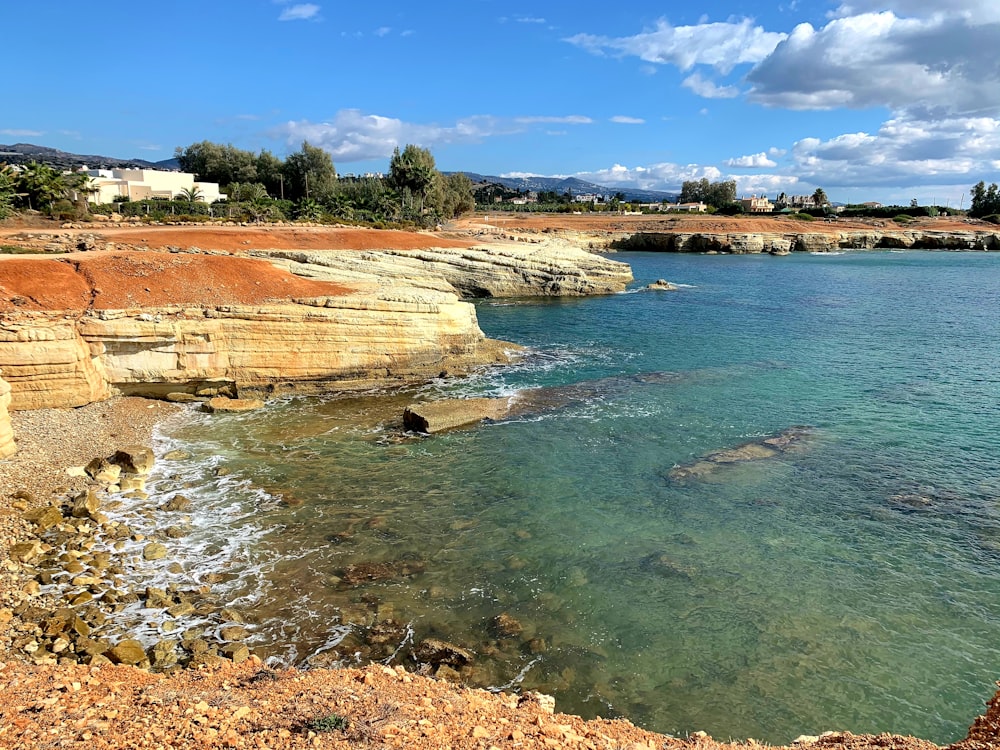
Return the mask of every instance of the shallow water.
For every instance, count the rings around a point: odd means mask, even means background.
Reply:
[[[252,618],[258,653],[301,664],[373,621],[392,618],[404,627],[386,638],[387,659],[406,638],[442,637],[477,652],[475,679],[484,686],[517,685],[554,694],[560,710],[591,715],[623,715],[652,730],[781,741],[829,729],[912,733],[940,742],[959,740],[1000,674],[1000,255],[911,252],[775,258],[620,254],[634,269],[637,287],[661,277],[687,285],[678,292],[642,292],[587,299],[482,302],[477,311],[487,335],[529,345],[533,352],[518,366],[377,397],[287,399],[256,413],[215,418],[193,412],[163,427],[158,450],[182,447],[191,457],[161,463],[150,485],[153,505],[187,482],[194,533],[174,545],[194,581],[221,569],[232,577],[213,586]],[[512,394],[524,389],[582,384],[586,397],[535,415],[428,438],[400,435],[401,408],[420,397]],[[803,447],[762,460],[718,465],[701,477],[671,478],[670,471],[712,452],[764,438],[796,425],[813,427]],[[388,562],[397,575],[362,586],[347,586],[349,565]],[[490,621],[504,611],[525,627],[520,637],[496,643]],[[145,518],[150,532],[165,520],[155,512]]]

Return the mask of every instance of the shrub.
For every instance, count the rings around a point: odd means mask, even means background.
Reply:
[[[347,729],[351,723],[347,717],[335,713],[322,717],[318,717],[310,720],[305,724],[309,730],[317,732],[324,732],[341,731]]]
[[[907,214],[900,214],[892,218],[892,220],[900,224],[908,224],[914,221],[914,217]]]
[[[1000,214],[992,214],[987,216],[983,217],[983,221],[985,221],[994,224],[1000,224]]]
[[[816,217],[808,213],[799,212],[799,213],[790,214],[790,218],[801,221],[815,221]]]

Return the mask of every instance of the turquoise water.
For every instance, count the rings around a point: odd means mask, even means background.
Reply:
[[[478,655],[470,676],[479,685],[536,689],[556,695],[558,709],[593,716],[624,716],[652,730],[782,742],[830,729],[911,733],[940,742],[959,740],[1000,676],[1000,254],[876,253],[831,256],[746,257],[620,254],[634,269],[637,287],[661,277],[687,286],[676,292],[642,292],[587,299],[481,302],[477,313],[486,334],[532,347],[521,365],[393,394],[345,398],[293,398],[248,415],[217,419],[193,413],[164,427],[160,448],[184,447],[191,458],[163,462],[151,488],[161,493],[186,482],[196,505],[196,531],[178,550],[195,580],[209,569],[230,571],[232,580],[216,586],[254,622],[254,646],[265,656],[293,663],[351,662],[353,638],[374,623],[391,621],[373,658],[403,660],[409,644],[431,635],[467,647]],[[587,383],[586,398],[543,413],[428,438],[406,437],[398,431],[402,406],[424,397],[512,394],[524,389]],[[812,427],[803,449],[761,460],[721,465],[702,477],[671,479],[671,468],[799,425]],[[365,585],[346,585],[348,565],[376,562],[393,573]],[[491,623],[502,612],[519,620],[523,634],[499,640]]]

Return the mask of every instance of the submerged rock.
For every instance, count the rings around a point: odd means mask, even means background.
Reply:
[[[469,651],[451,643],[436,639],[430,638],[424,640],[413,649],[412,656],[416,661],[437,666],[444,664],[449,666],[458,668],[471,663],[474,659],[473,654]]]
[[[806,441],[812,434],[812,428],[804,426],[792,426],[777,434],[729,448],[709,452],[697,460],[689,463],[675,466],[668,475],[671,480],[703,479],[714,472],[721,466],[755,461],[773,458],[786,453],[797,452],[804,449]]]
[[[206,402],[204,407],[207,412],[214,413],[220,412],[229,413],[237,413],[255,410],[263,408],[264,404],[263,400],[254,398],[242,399],[233,399],[222,396],[218,396],[212,398]]]

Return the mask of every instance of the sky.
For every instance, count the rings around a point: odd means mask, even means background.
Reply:
[[[6,65],[0,109],[0,143],[30,142],[78,153],[155,160],[171,158],[176,148],[207,140],[284,156],[308,141],[329,151],[340,174],[385,171],[394,147],[413,143],[432,150],[440,170],[505,175],[572,176],[610,186],[677,191],[685,179],[736,180],[739,195],[809,194],[821,186],[833,201],[967,205],[972,184],[1000,180],[1000,0],[724,0],[659,2],[471,0],[428,3],[271,0],[170,0],[158,3],[93,4],[67,0],[2,1]]]

